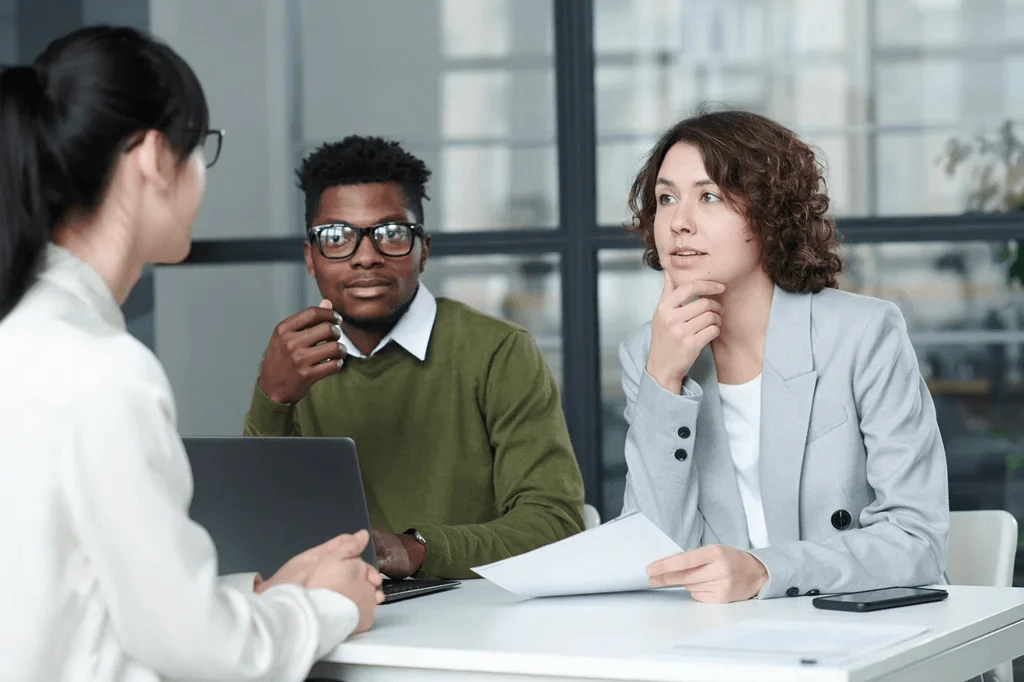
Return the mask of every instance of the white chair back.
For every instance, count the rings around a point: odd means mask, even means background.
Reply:
[[[952,584],[1007,587],[1012,585],[1013,569],[1018,541],[1018,523],[1010,513],[1003,510],[970,511],[951,512],[948,545],[947,574]]]
[[[1009,513],[1003,510],[951,511],[948,544],[947,575],[951,584],[1005,587],[1012,586],[1013,570],[1018,540],[1018,525],[1016,519]],[[1007,662],[996,667],[993,671],[1000,682],[1013,682],[1012,662]]]

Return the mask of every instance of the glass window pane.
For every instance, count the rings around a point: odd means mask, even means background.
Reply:
[[[300,104],[303,137],[296,149],[309,149],[354,133],[378,135],[398,140],[421,156],[433,172],[428,189],[427,217],[433,230],[477,230],[556,226],[558,213],[552,13],[552,0],[436,0],[377,0],[365,3],[339,3],[332,0],[304,0],[301,4],[302,90]],[[366,26],[388,26],[387,32],[367,31]],[[366,77],[365,64],[373,64],[373,78]]]
[[[682,110],[685,102],[691,102],[696,99],[694,79],[675,79],[672,74],[652,61],[639,59],[628,65],[612,64],[600,67],[595,74],[595,88],[599,105],[595,111],[597,129],[601,138],[618,137],[631,132],[644,142],[666,121],[671,119],[675,112]]]
[[[938,124],[955,125],[961,118],[960,94],[962,90],[963,63],[950,59],[915,60],[878,64],[876,93],[878,122],[884,124],[921,125]]]
[[[850,9],[848,0],[798,0],[793,3],[793,15],[776,16],[776,22],[793,21],[794,47],[797,52],[827,51],[845,47],[849,38],[848,29],[844,25]],[[765,11],[764,2],[758,2],[756,11],[749,8],[740,8],[740,12],[761,13]]]
[[[553,10],[550,0],[443,0],[442,6],[443,28],[443,48],[446,56],[452,58],[497,57],[513,54],[538,54],[549,55],[553,53]],[[532,30],[532,36],[517,35],[516,24],[519,20],[527,22]]]
[[[177,403],[179,431],[185,435],[240,435],[244,416],[249,407],[260,361],[275,327],[280,321],[307,306],[303,301],[303,281],[309,277],[302,263],[160,267],[154,272],[155,350],[169,377]]]
[[[793,97],[791,118],[794,126],[808,132],[820,129],[826,129],[832,132],[842,131],[847,124],[848,116],[846,97],[850,90],[848,70],[840,64],[801,65],[796,71],[792,89]]]
[[[841,288],[890,300],[899,305],[907,323],[920,365],[933,397],[946,450],[950,476],[950,500],[952,509],[1003,508],[1024,519],[1024,421],[1019,419],[1024,407],[1024,291],[1021,280],[1010,278],[1014,245],[984,242],[956,243],[935,242],[850,245],[843,247],[845,268]],[[623,451],[626,428],[617,346],[634,328],[649,320],[662,288],[662,275],[641,266],[640,251],[605,252],[600,255],[599,289],[604,451],[604,517],[611,518],[620,512],[625,469]],[[1017,582],[1024,581],[1024,563],[1018,561]]]
[[[192,234],[199,239],[282,236],[300,234],[301,215],[295,179],[295,149],[291,121],[295,100],[296,79],[288,65],[293,61],[289,35],[289,22],[285,3],[246,2],[238,0],[213,3],[154,0],[149,1],[150,28],[156,36],[166,41],[188,61],[202,82],[210,106],[212,126],[227,131],[218,163],[209,171],[206,196]]]
[[[629,188],[649,149],[643,142],[623,142],[621,143],[606,143],[599,145],[597,152],[601,162],[597,167],[599,192],[597,196],[599,221],[603,224],[620,225],[629,218],[628,203],[628,194]],[[613,190],[601,191],[601,188],[616,188]]]
[[[1006,0],[1006,36],[1008,39],[1017,40],[1024,37],[1024,1],[1020,0]]]
[[[679,46],[682,38],[683,24],[680,12],[683,8],[680,2],[660,0],[645,0],[643,11],[637,12],[633,0],[596,0],[594,17],[595,27],[595,49],[598,53],[656,51]]]
[[[444,102],[460,102],[460,108],[444,108],[444,134],[446,138],[453,139],[468,137],[509,136],[508,117],[501,115],[508,107],[509,82],[511,75],[508,71],[456,71],[444,74]]]
[[[618,354],[618,346],[632,331],[650,319],[660,297],[664,281],[663,274],[643,266],[641,259],[642,251],[604,251],[599,254],[598,292],[599,300],[599,329],[602,405],[602,484],[603,502],[602,519],[609,520],[620,514],[623,497],[626,470],[624,450],[627,427],[624,416],[625,400],[621,385],[621,367]]]
[[[876,3],[877,36],[880,44],[886,46],[949,46],[961,43],[969,38],[973,14],[977,14],[977,4],[971,0],[945,0],[926,2],[919,0],[887,0]],[[997,3],[989,3],[984,14],[1000,14]]]
[[[1005,88],[1004,116],[1021,118],[1020,112],[1024,111],[1024,88],[1014,87]],[[1024,55],[1018,55],[1007,58],[1004,63],[1003,83],[1019,83],[1024,82]],[[1024,27],[1024,18],[1021,23]]]
[[[615,145],[628,143],[647,148],[665,128],[705,104],[745,108],[778,120],[812,142],[826,138],[844,143],[828,145],[843,158],[821,158],[831,169],[843,168],[848,180],[838,180],[833,210],[839,216],[958,213],[970,210],[1003,210],[1009,191],[980,207],[972,200],[978,167],[947,177],[936,162],[948,139],[968,140],[979,134],[995,140],[1006,120],[1024,121],[1024,98],[1016,85],[1024,76],[1024,59],[1018,46],[1024,31],[1024,3],[1019,0],[900,0],[868,3],[862,0],[803,0],[781,3],[764,0],[595,0],[595,87],[598,142],[598,223],[616,224],[622,212],[610,197],[625,197],[627,173],[616,167]],[[1007,167],[994,156],[986,160],[996,176],[1006,175]],[[1008,170],[1024,178],[1024,161]]]
[[[766,114],[813,137],[849,135],[852,124],[863,123],[868,108],[857,94],[867,81],[866,74],[850,66],[866,49],[862,31],[855,33],[860,9],[843,0],[793,2],[782,6],[762,0],[725,0],[711,4],[695,0],[595,0],[595,88],[598,137],[598,220],[600,224],[617,224],[634,166],[619,168],[626,146],[646,151],[659,133],[672,123],[695,112],[703,103],[739,107]],[[863,187],[846,187],[847,195],[837,204],[846,207],[867,203]]]
[[[552,148],[513,148],[503,145],[487,146],[451,146],[443,151],[439,168],[447,179],[440,196],[430,195],[441,201],[439,224],[431,229],[450,230],[464,230],[484,228],[553,227],[558,222],[556,149]]]
[[[962,212],[967,204],[969,187],[976,183],[965,171],[950,177],[941,160],[948,141],[954,136],[948,132],[882,134],[877,137],[877,168],[874,177],[878,213],[882,215],[907,214],[945,214]]]
[[[507,139],[517,136],[521,139],[534,140],[553,146],[555,138],[555,113],[553,107],[532,107],[516,105],[516,102],[535,102],[550,98],[554,88],[554,73],[549,69],[533,70],[464,70],[448,72],[444,77],[444,102],[452,104],[444,108],[444,137],[449,140],[487,137]]]

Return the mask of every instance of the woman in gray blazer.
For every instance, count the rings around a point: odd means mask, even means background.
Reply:
[[[665,287],[652,319],[623,342],[620,349],[628,426],[626,444],[628,471],[623,513],[642,511],[686,550],[649,567],[652,585],[685,585],[696,600],[713,602],[851,591],[944,582],[949,517],[946,462],[933,405],[898,307],[888,302],[836,290],[840,261],[821,170],[811,149],[782,125],[748,112],[705,113],[677,124],[661,137],[635,180],[630,197],[632,224],[646,244],[645,263],[665,272]]]

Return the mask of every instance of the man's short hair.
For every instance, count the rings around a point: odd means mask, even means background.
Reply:
[[[423,199],[429,199],[424,189],[431,173],[423,161],[404,150],[399,143],[379,137],[352,135],[340,141],[323,144],[304,159],[297,170],[298,182],[305,196],[305,210],[306,226],[311,227],[323,192],[330,187],[378,182],[392,182],[401,186],[405,197],[406,208],[412,211],[417,221],[423,223]]]

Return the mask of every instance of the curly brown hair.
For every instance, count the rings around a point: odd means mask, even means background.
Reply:
[[[628,200],[632,218],[625,226],[628,230],[639,233],[645,245],[644,263],[656,270],[661,270],[654,237],[654,218],[657,207],[655,185],[663,161],[670,148],[680,142],[693,144],[699,151],[709,177],[725,193],[725,199],[742,212],[761,249],[763,267],[775,284],[790,292],[817,292],[827,287],[836,287],[842,267],[834,224],[826,215],[829,205],[822,169],[812,149],[788,129],[765,117],[745,111],[730,110],[701,113],[678,123],[664,133],[650,152],[632,184]]]

